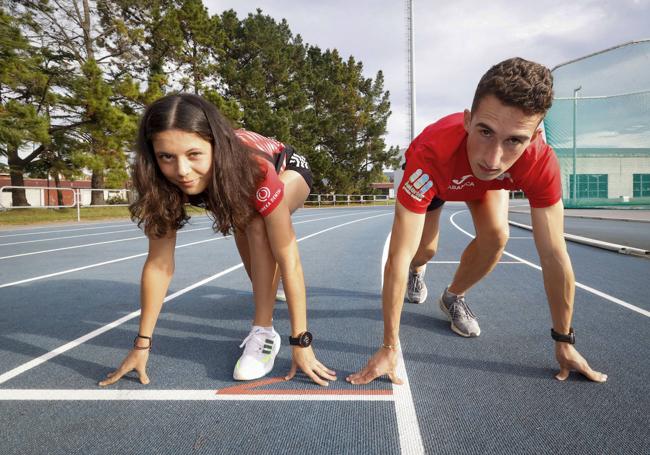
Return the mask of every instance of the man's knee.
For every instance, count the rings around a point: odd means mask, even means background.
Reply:
[[[426,259],[427,261],[433,258],[435,255],[437,251],[437,245],[427,245],[419,248],[416,254],[416,256],[422,259]]]
[[[509,230],[508,225],[504,227],[481,231],[477,235],[476,239],[483,249],[487,249],[492,250],[496,253],[501,253],[505,248],[509,238]]]

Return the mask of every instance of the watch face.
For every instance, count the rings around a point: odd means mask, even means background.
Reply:
[[[311,333],[307,331],[302,334],[301,335],[299,339],[299,345],[303,347],[309,347],[313,341],[313,337]]]

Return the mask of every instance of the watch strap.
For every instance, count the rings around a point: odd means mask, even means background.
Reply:
[[[313,337],[311,333],[307,331],[300,333],[297,337],[293,337],[289,336],[289,344],[295,346],[305,347],[309,347],[312,343]]]
[[[555,341],[559,342],[563,342],[571,344],[575,344],[575,333],[573,328],[571,327],[568,334],[563,334],[556,332],[552,327],[551,330],[551,336]]]

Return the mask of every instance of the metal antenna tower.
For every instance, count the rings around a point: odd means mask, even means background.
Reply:
[[[406,0],[407,29],[408,35],[408,63],[407,67],[408,75],[408,92],[409,120],[409,144],[415,137],[415,122],[416,110],[414,64],[414,34],[413,11],[413,0]]]

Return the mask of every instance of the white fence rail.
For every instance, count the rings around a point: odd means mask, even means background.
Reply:
[[[128,206],[130,197],[131,190],[125,189],[97,189],[85,188],[51,187],[4,186],[0,188],[0,210],[19,209],[41,209],[77,208],[77,221],[80,221],[80,209],[90,207],[107,207]],[[24,190],[26,200],[29,205],[23,206],[14,206],[12,200],[12,194],[14,190]],[[109,203],[103,204],[91,204],[93,192],[102,192],[104,196],[104,200]],[[58,201],[57,191],[62,192],[62,197],[65,201],[67,193],[67,199],[71,202],[62,205],[56,204],[49,204],[53,194]]]
[[[395,201],[387,195],[361,195],[339,194],[310,194],[305,202],[305,206],[315,206],[319,207],[326,206],[346,206],[360,204],[377,204],[390,205]]]
[[[77,192],[75,188],[55,187],[36,187],[14,186],[4,186],[0,188],[0,209],[40,208],[70,208],[77,206]],[[72,196],[72,203],[65,205],[53,205],[49,204],[50,192],[53,192],[55,196],[57,190],[70,193]],[[14,189],[24,190],[28,206],[13,206],[12,199],[12,194]]]

